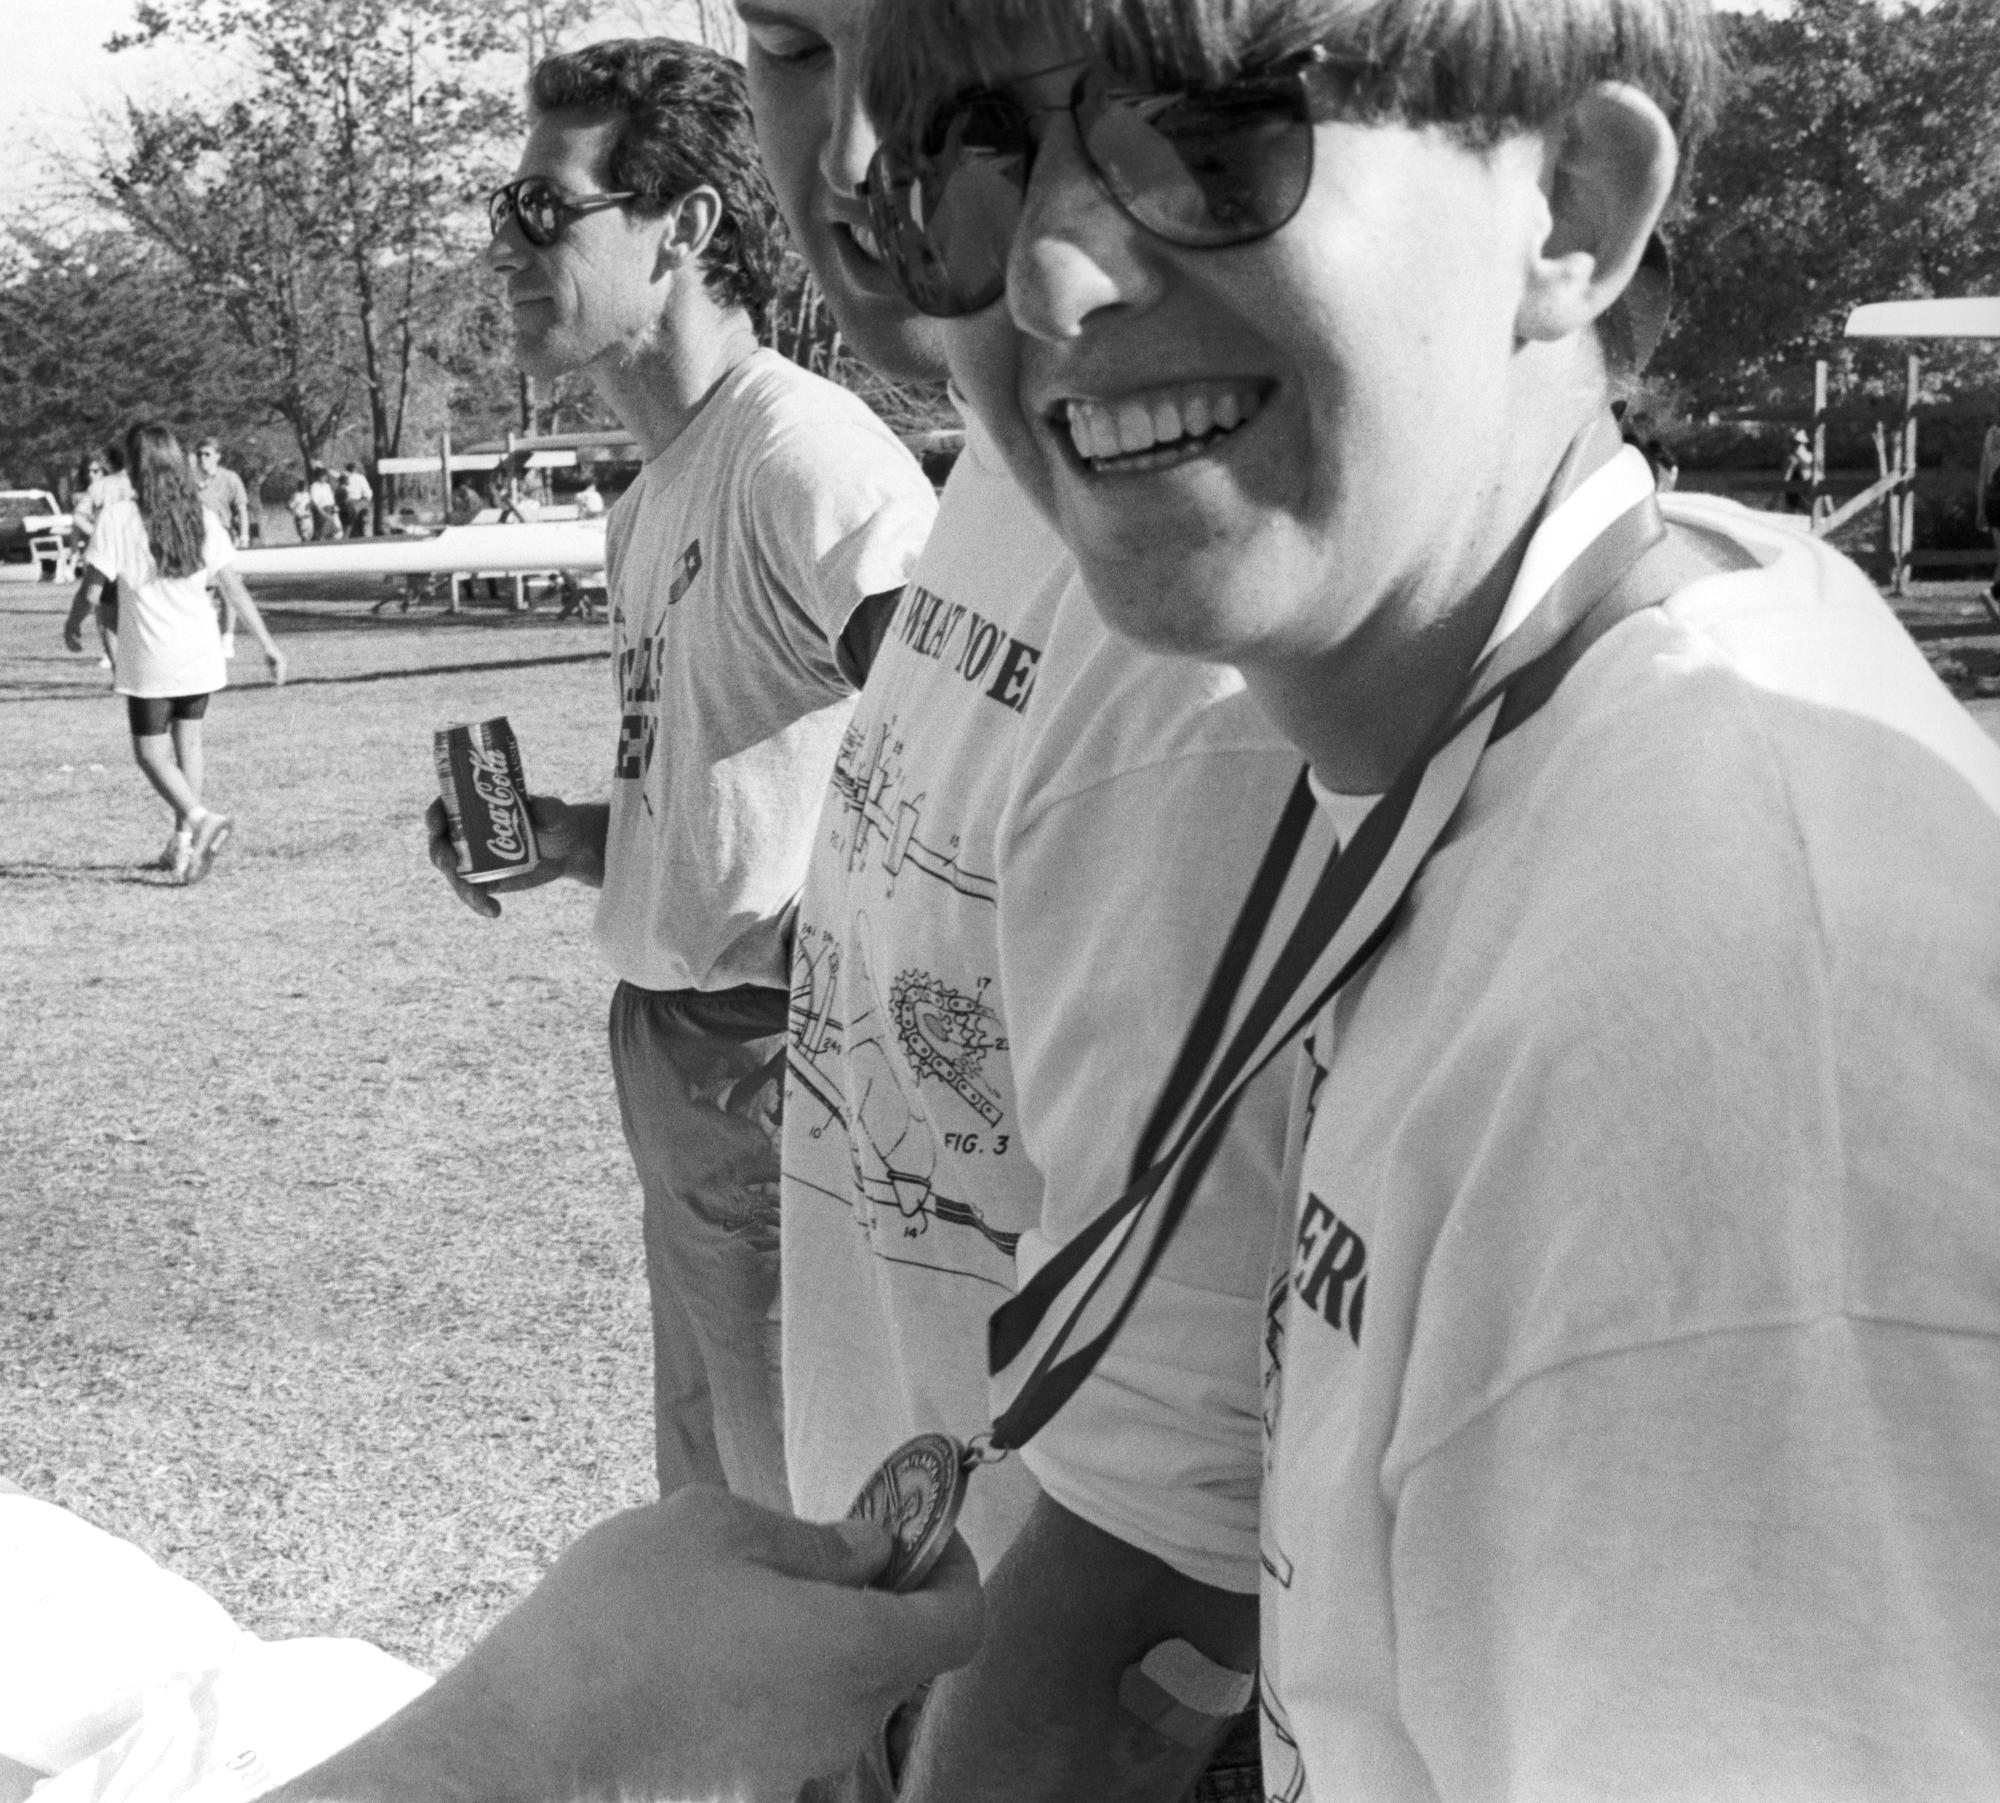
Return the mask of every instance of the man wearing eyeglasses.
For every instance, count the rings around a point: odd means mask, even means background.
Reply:
[[[706,1480],[779,1508],[788,1502],[778,1390],[777,1147],[790,922],[821,794],[845,725],[871,620],[894,600],[928,531],[936,501],[914,460],[859,400],[758,345],[779,272],[781,229],[757,160],[739,66],[709,50],[666,40],[622,40],[546,59],[530,82],[533,123],[516,178],[493,194],[491,266],[505,281],[521,366],[545,380],[581,371],[636,438],[646,464],[608,517],[608,578],[619,723],[608,804],[534,799],[543,863],[530,877],[480,890],[458,882],[440,807],[431,810],[432,857],[471,908],[497,914],[493,893],[570,877],[601,889],[595,936],[618,979],[609,1032],[624,1129],[641,1179],[654,1337],[656,1452],[661,1493]]]
[[[1865,578],[1819,542],[1715,499],[1656,496],[1642,457],[1620,445],[1608,400],[1646,348],[1638,272],[1716,91],[1703,0],[1179,4],[878,0],[866,94],[885,141],[873,186],[880,241],[911,298],[946,317],[952,370],[1117,630],[1163,652],[1229,661],[1306,758],[1342,853],[1245,962],[1218,1078],[1317,1020],[1302,1086],[1298,1201],[1275,1248],[1266,1346],[1263,1639],[1266,1786],[1273,1799],[1978,1795],[2000,1783],[2000,1434],[2000,1120],[2000,755],[1940,686]],[[1003,1318],[999,1356],[1065,1319],[1061,1298]],[[1079,868],[1066,905],[1087,914],[1097,876]]]

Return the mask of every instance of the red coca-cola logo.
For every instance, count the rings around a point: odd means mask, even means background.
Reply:
[[[470,750],[470,767],[473,789],[488,810],[487,844],[492,853],[503,860],[518,861],[526,857],[528,822],[525,807],[520,797],[516,794],[505,757],[474,745]]]

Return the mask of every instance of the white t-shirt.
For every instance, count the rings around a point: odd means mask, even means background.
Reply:
[[[939,523],[859,703],[835,779],[800,909],[782,1184],[787,1461],[800,1514],[838,1516],[878,1461],[911,1433],[938,1429],[968,1440],[989,1425],[986,1323],[1020,1276],[1124,1189],[1134,1146],[1198,996],[1300,760],[1250,709],[1235,675],[1144,656],[1107,637],[1075,584],[1067,556],[1005,473],[975,418],[946,492]],[[987,1570],[1022,1527],[1042,1479],[1064,1506],[1210,1583],[1256,1587],[1257,1354],[1266,1228],[1279,1212],[1283,1085],[1244,1111],[1263,1128],[1222,1154],[1210,1182],[1239,1180],[1265,1203],[1233,1237],[1191,1230],[1110,1360],[1026,1454],[976,1472],[960,1525]],[[1162,902],[1157,876],[1166,843],[1209,851],[1218,877]]]
[[[1046,1185],[1017,1257],[1022,1281],[1118,1197],[1133,1177],[1132,1159],[1302,766],[1299,752],[1268,722],[1233,669],[1148,654],[1108,631],[1079,583],[1061,601],[1001,831],[1000,969],[1023,1132]],[[1270,1241],[1287,1198],[1284,1167],[1292,1061],[1283,1059],[1247,1088],[1175,1239],[1096,1371],[1020,1455],[1054,1501],[1202,1583],[1247,1594],[1257,1591],[1261,1435],[1259,1346]],[[1331,842],[1310,835],[1296,862],[1301,873],[1321,867]],[[971,1348],[984,1375],[985,1334]]]
[[[809,840],[853,697],[835,662],[838,638],[861,599],[901,588],[928,533],[937,502],[917,463],[858,398],[769,351],[758,351],[729,373],[675,442],[647,465],[608,515],[607,575],[620,725],[613,775],[604,885],[596,916],[596,938],[616,975],[643,988],[716,990],[743,984],[786,985],[788,920],[808,862]]]
[[[106,500],[96,520],[85,555],[86,564],[119,585],[116,690],[128,696],[167,698],[211,693],[226,686],[227,676],[214,607],[208,596],[208,578],[234,561],[235,551],[221,522],[205,509],[201,571],[178,579],[160,576],[149,546],[145,523],[133,498]]]
[[[87,544],[97,518],[104,506],[114,499],[131,499],[133,494],[130,478],[124,470],[108,472],[92,481],[76,502],[72,512],[72,530],[83,543]]]
[[[1536,717],[1485,757],[1448,839],[1419,878],[1396,936],[1320,1025],[1298,1211],[1279,1247],[1267,1341],[1264,1650],[1267,1791],[1278,1798],[1974,1796],[2000,1780],[2000,758],[1942,686],[1865,579],[1815,540],[1723,502],[1674,495],[1668,517],[1724,530],[1761,566],[1700,581],[1605,636]]]
[[[1066,552],[1004,471],[978,420],[967,413],[967,443],[947,482],[935,529],[874,662],[835,765],[800,906],[793,969],[782,1178],[783,1348],[787,1462],[796,1510],[808,1520],[841,1516],[876,1463],[920,1430],[970,1437],[985,1427],[984,1321],[1012,1291],[1018,1236],[1039,1217],[1040,1182],[1023,1146],[998,996],[996,827],[1057,600],[1071,574]],[[1025,1520],[1036,1486],[1018,1458],[976,1473],[960,1524],[983,1568],[989,1568]]]

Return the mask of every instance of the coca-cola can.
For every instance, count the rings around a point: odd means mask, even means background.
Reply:
[[[518,742],[506,716],[474,724],[454,724],[435,733],[435,754],[440,790],[461,878],[474,885],[529,874],[539,863]]]

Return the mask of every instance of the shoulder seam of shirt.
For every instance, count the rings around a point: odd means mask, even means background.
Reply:
[[[1119,767],[1076,786],[1036,792],[1029,807],[1015,819],[1007,835],[1010,842],[1025,837],[1059,809],[1092,796],[1130,778],[1205,760],[1284,759],[1288,768],[1287,794],[1305,760],[1293,747],[1238,745],[1223,747],[1180,746]]]
[[[1797,1333],[1836,1323],[1954,1338],[2000,1341],[2000,1330],[1910,1320],[1857,1308],[1827,1308],[1773,1320],[1750,1320],[1641,1337],[1580,1352],[1541,1365],[1514,1378],[1501,1389],[1474,1402],[1457,1423],[1439,1433],[1429,1446],[1402,1459],[1402,1485],[1423,1465],[1444,1453],[1454,1441],[1541,1380],[1595,1364],[1700,1341]]]

